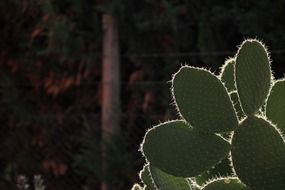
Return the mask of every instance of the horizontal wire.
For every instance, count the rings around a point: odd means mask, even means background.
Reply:
[[[207,52],[177,52],[159,53],[150,53],[132,54],[123,54],[120,56],[125,57],[133,56],[136,57],[180,57],[178,56],[185,57],[191,57],[208,56],[216,56],[229,55],[233,55],[237,52],[233,51],[211,51]],[[278,49],[270,51],[270,54],[285,54],[285,49]]]

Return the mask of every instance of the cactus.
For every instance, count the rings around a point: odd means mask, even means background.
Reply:
[[[182,177],[178,177],[170,175],[150,165],[149,168],[153,180],[155,185],[158,189],[171,190],[175,189],[186,190],[191,190],[191,187],[187,179],[186,179]]]
[[[264,103],[270,89],[271,84],[271,80],[270,63],[267,51],[262,43],[256,40],[246,40],[241,46],[236,56],[235,73],[235,80],[241,105],[243,110],[246,115],[253,115],[258,112],[260,108]]]
[[[232,177],[228,177],[230,178],[221,178],[215,179],[211,181],[206,184],[205,185],[202,189],[203,190],[249,190],[249,188],[244,185],[244,184],[240,182],[238,178]]]
[[[148,130],[141,145],[141,151],[147,163],[140,175],[146,190],[237,190],[285,190],[285,143],[282,135],[285,131],[285,79],[274,81],[270,67],[270,61],[267,50],[260,41],[253,39],[243,41],[234,58],[226,61],[218,77],[207,70],[183,65],[173,77],[172,84],[172,96],[180,118],[175,120],[162,123]],[[229,168],[233,171],[225,177],[216,177],[226,174],[218,168]],[[226,164],[225,160],[230,160],[226,167],[219,167]],[[208,182],[208,178],[214,178]]]
[[[220,80],[213,74],[203,69],[199,69],[191,67],[184,66],[174,75],[173,80],[173,95],[178,109],[182,117],[194,127],[202,131],[210,133],[215,133],[228,131],[232,131],[236,127],[238,123],[235,112],[228,93]]]
[[[236,91],[236,89],[234,77],[234,68],[235,60],[234,58],[230,58],[226,60],[224,65],[222,66],[219,78],[224,84],[224,85],[228,91],[229,92]]]
[[[134,184],[131,190],[142,190],[143,188],[138,184]]]
[[[240,120],[245,117],[245,115],[240,104],[240,103],[237,91],[232,91],[230,94],[231,99],[233,104],[236,111],[236,113],[238,117]]]
[[[284,80],[279,80],[275,82],[271,90],[271,92],[267,100],[266,107],[266,115],[273,123],[277,124],[277,126],[283,133],[284,135],[285,131],[285,103],[284,99],[285,95],[285,80],[283,79]]]
[[[241,122],[240,126],[234,133],[232,140],[232,152],[231,150],[233,164],[235,171],[238,176],[244,183],[257,189],[282,189],[285,184],[285,145],[283,140],[278,130],[270,123],[262,118],[254,116],[250,116]]]
[[[140,174],[139,175],[141,180],[144,184],[144,189],[147,190],[155,190],[156,188],[151,175],[149,168],[149,164],[146,164],[140,172]]]
[[[201,133],[187,124],[185,121],[179,120],[160,124],[147,132],[142,145],[142,151],[148,161],[154,166],[172,175],[186,177],[193,177],[210,168],[226,156],[230,149],[229,143],[222,138],[214,134]]]

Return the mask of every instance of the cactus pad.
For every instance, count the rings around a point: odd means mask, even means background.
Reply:
[[[230,94],[231,99],[233,103],[234,107],[236,111],[236,113],[239,119],[243,119],[241,118],[245,117],[245,115],[241,107],[238,95],[236,91],[232,91]]]
[[[228,178],[222,178],[216,179],[206,184],[202,189],[203,190],[251,190],[243,184],[237,179],[239,178],[230,177]]]
[[[285,183],[285,145],[283,140],[276,128],[267,121],[261,118],[255,117],[248,117],[243,121],[234,133],[232,140],[232,148],[231,153],[234,169],[237,175],[241,181],[253,189],[264,190],[279,190],[284,189]]]
[[[285,81],[284,79],[276,82],[272,88],[269,96],[267,100],[266,109],[266,115],[272,122],[276,124],[279,129],[285,134]]]
[[[214,134],[204,134],[192,128],[186,123],[184,121],[178,120],[179,121],[174,121],[163,123],[153,128],[146,133],[142,146],[143,153],[148,161],[154,166],[169,174],[184,177],[192,177],[197,175],[208,169],[220,161],[228,154],[230,147],[229,143],[220,137]]]
[[[189,66],[182,66],[172,79],[172,94],[176,108],[181,119],[162,123],[148,130],[141,145],[141,150],[146,160],[147,164],[139,175],[145,185],[143,190],[279,190],[285,190],[285,138],[281,135],[285,133],[285,78],[274,82],[270,68],[270,60],[265,46],[257,40],[249,39],[242,43],[235,57],[228,60],[224,64],[218,77],[209,71]],[[207,181],[218,176],[232,176],[234,171],[234,177],[220,178]],[[133,187],[142,190],[140,186]]]
[[[232,168],[230,159],[227,157],[226,157],[213,167],[200,175],[195,177],[196,181],[199,185],[202,185],[206,183],[210,180],[217,177],[218,176],[227,176],[231,175],[233,171]]]
[[[208,71],[190,67],[185,66],[180,69],[174,76],[173,81],[173,92],[174,96],[178,109],[181,114],[193,127],[205,132],[214,133],[230,131],[234,130],[238,123],[236,115],[231,101],[226,89],[218,78],[214,75]]]
[[[235,59],[233,58],[229,58],[231,59],[226,60],[224,65],[222,66],[220,76],[221,81],[223,82],[225,86],[229,93],[236,90],[234,76],[234,69]]]
[[[143,190],[143,188],[138,184],[134,184],[131,190]]]
[[[150,165],[150,171],[155,184],[157,188],[157,189],[166,190],[191,190],[190,183],[189,185],[188,180],[182,177],[177,177],[166,173]]]
[[[271,77],[270,64],[267,51],[263,45],[259,41],[255,40],[246,40],[241,46],[236,56],[235,73],[235,77],[238,94],[240,99],[241,105],[245,114],[249,116],[255,114],[265,102],[267,96],[270,88],[271,82]]]
[[[139,175],[141,180],[145,185],[145,189],[152,190],[156,190],[155,186],[150,173],[149,168],[149,164],[147,164],[147,166],[146,164],[140,172]]]

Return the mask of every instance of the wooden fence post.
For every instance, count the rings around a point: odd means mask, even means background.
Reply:
[[[102,124],[102,141],[103,139],[102,148],[102,167],[103,175],[106,176],[106,171],[107,163],[104,158],[106,155],[106,151],[105,143],[111,141],[113,135],[119,131],[120,119],[120,71],[119,48],[118,29],[116,20],[113,15],[109,14],[104,14],[102,18],[103,36],[103,48],[102,55],[103,53],[102,64],[102,111],[102,116],[101,120]],[[101,190],[110,190],[105,181],[103,181]]]

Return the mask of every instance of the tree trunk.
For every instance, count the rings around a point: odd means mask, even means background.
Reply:
[[[102,71],[102,126],[102,141],[103,139],[102,148],[102,169],[104,177],[106,174],[107,163],[104,158],[106,157],[106,150],[105,143],[109,143],[113,135],[119,131],[120,109],[120,71],[119,52],[118,31],[117,24],[115,19],[112,15],[108,14],[104,14],[102,18],[103,32],[103,55],[102,62],[103,60]],[[102,181],[102,190],[110,190],[111,188],[107,186],[106,181]]]

